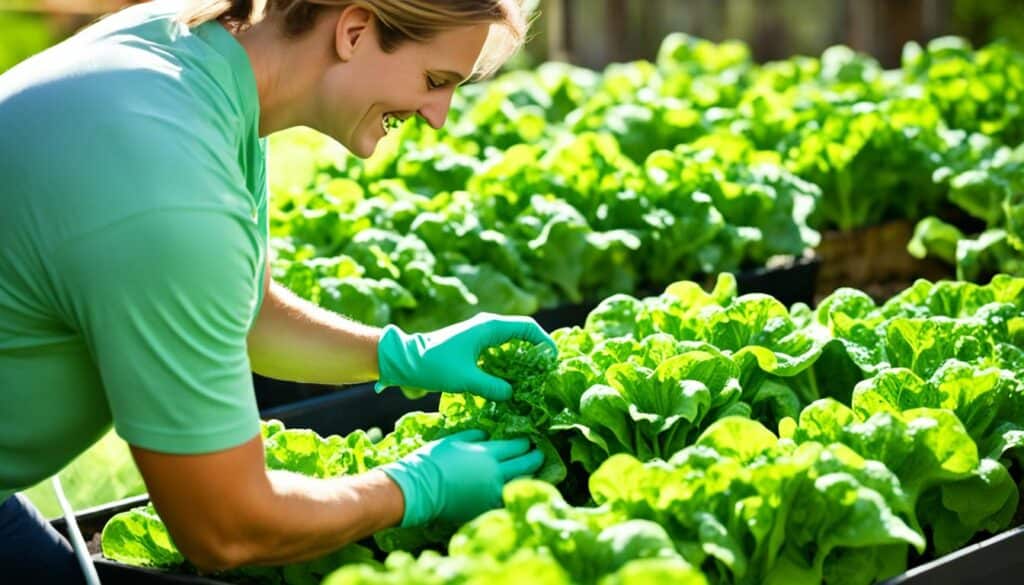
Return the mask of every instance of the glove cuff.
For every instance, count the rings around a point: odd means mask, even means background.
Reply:
[[[377,467],[396,483],[402,492],[404,500],[404,507],[403,516],[400,526],[404,528],[424,525],[433,520],[436,515],[437,504],[430,499],[440,487],[429,483],[416,468],[417,463],[422,464],[418,455],[414,453],[409,455],[405,459]]]
[[[394,324],[385,327],[378,343],[378,359],[379,381],[374,385],[375,392],[379,393],[388,387],[405,385],[405,375],[411,368],[409,349],[413,342],[413,336],[407,334]]]

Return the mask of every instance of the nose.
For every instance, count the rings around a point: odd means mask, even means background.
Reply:
[[[421,117],[425,119],[430,126],[436,130],[441,129],[446,121],[449,112],[454,90],[437,91],[433,92],[426,103],[417,112]]]

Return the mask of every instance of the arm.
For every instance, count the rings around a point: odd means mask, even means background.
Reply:
[[[264,376],[285,380],[327,384],[343,384],[369,381],[378,379],[377,347],[381,334],[379,329],[357,323],[298,297],[281,285],[270,281],[268,265],[264,301],[247,339],[248,353],[253,371]]]
[[[257,437],[237,447],[204,455],[173,455],[132,446],[132,454],[144,477],[152,500],[183,554],[202,570],[224,570],[244,565],[282,564],[307,560],[330,552],[382,529],[400,523],[404,508],[403,495],[398,486],[381,471],[373,471],[362,475],[321,480],[294,474],[265,470],[261,438]],[[191,478],[186,484],[180,481],[181,477]]]
[[[534,320],[524,317],[504,316],[481,313],[473,318],[427,334],[407,334],[393,325],[383,330],[360,324],[299,298],[281,285],[271,282],[269,265],[264,280],[265,299],[247,339],[247,350],[253,371],[277,379],[328,384],[347,384],[379,379],[378,391],[391,384],[436,391],[469,392],[494,400],[506,400],[511,393],[510,383],[480,371],[476,360],[485,348],[516,339],[547,345],[557,354],[554,342]]]
[[[539,451],[531,451],[527,439],[484,441],[484,432],[469,430],[427,444],[404,458],[358,476],[318,479],[265,469],[260,436],[237,447],[205,455],[172,455],[132,446],[132,453],[144,477],[153,502],[182,553],[203,570],[224,570],[245,565],[285,564],[315,558],[400,521],[403,526],[421,525],[436,520],[458,524],[500,504],[503,485],[513,478],[533,473],[544,461]]]

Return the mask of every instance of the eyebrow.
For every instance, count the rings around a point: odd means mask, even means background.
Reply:
[[[467,79],[467,77],[457,72],[449,70],[438,70],[436,71],[431,71],[431,73],[439,76],[446,77],[449,81],[453,82],[457,85],[464,83]]]

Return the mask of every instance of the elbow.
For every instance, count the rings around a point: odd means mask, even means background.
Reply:
[[[185,558],[203,573],[216,573],[235,569],[260,562],[259,545],[253,539],[243,536],[246,532],[238,529],[219,530],[211,523],[196,523],[197,530],[176,541],[179,549]]]
[[[182,554],[202,573],[217,573],[232,570],[250,564],[252,556],[249,552],[249,547],[243,543],[233,542],[221,540],[216,542],[193,543],[189,546],[180,546]]]

